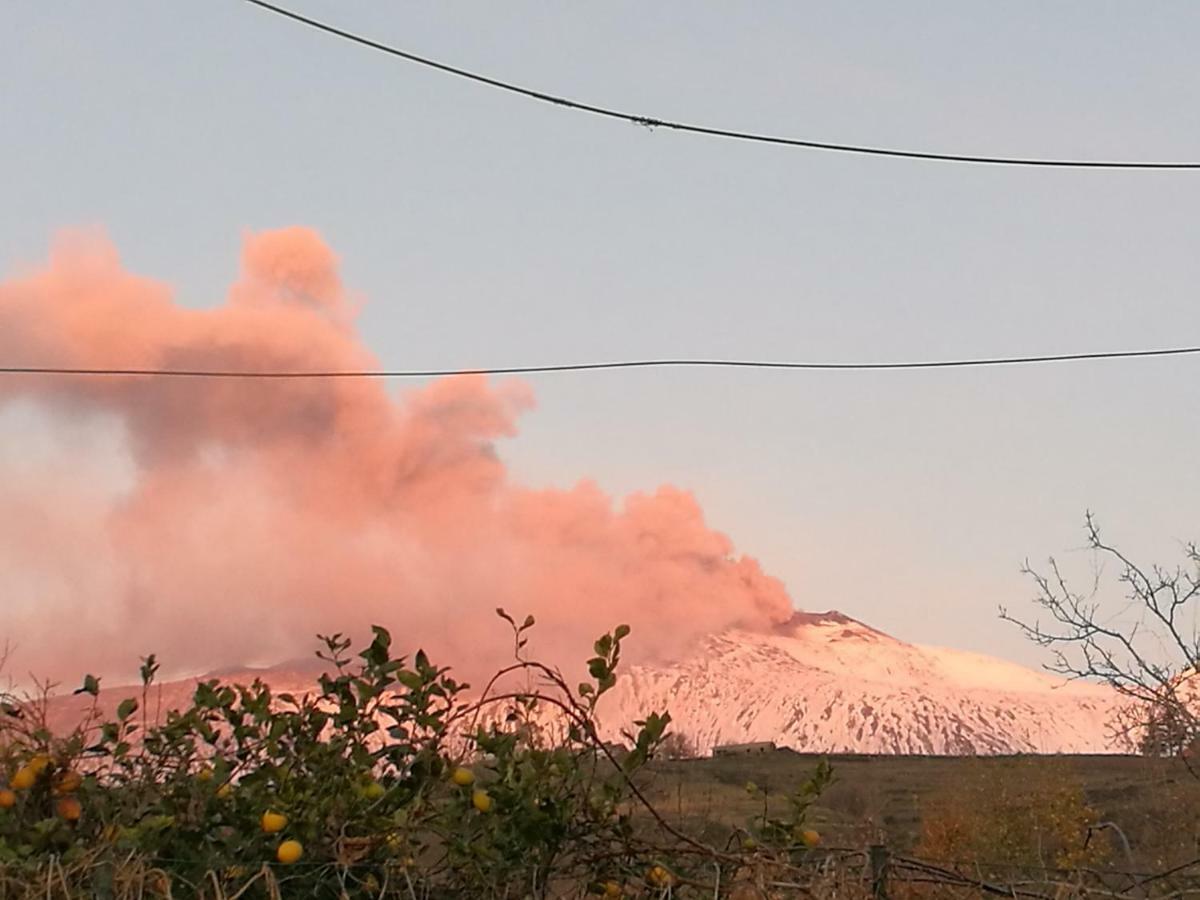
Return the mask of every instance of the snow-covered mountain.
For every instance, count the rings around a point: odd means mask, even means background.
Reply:
[[[801,751],[900,754],[1106,753],[1126,751],[1108,733],[1120,700],[1109,688],[1063,680],[988,656],[903,642],[832,610],[826,613],[800,613],[771,633],[732,631],[706,638],[685,658],[670,664],[630,666],[599,707],[606,739],[621,740],[621,731],[650,711],[670,711],[674,730],[689,738],[702,753],[719,744],[766,740]],[[265,669],[235,669],[206,675],[245,684],[259,676],[277,692],[311,692],[319,667],[309,660]],[[154,687],[145,701],[151,716],[188,705],[198,679],[192,677]],[[51,724],[64,730],[80,722],[92,698],[67,695],[51,705]],[[140,695],[139,687],[105,689],[99,706],[110,715],[121,698]]]
[[[1108,688],[1060,679],[1004,661],[977,654],[905,643],[832,610],[824,614],[800,613],[772,633],[730,632],[705,639],[688,658],[669,665],[632,667],[612,691],[601,710],[606,723],[628,722],[651,710],[669,710],[675,730],[691,738],[702,751],[722,743],[766,741],[804,751],[896,754],[1121,753],[1108,731],[1119,700]]]

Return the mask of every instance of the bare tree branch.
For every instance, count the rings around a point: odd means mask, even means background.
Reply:
[[[1105,683],[1129,701],[1113,725],[1113,737],[1156,755],[1178,755],[1186,760],[1200,733],[1200,687],[1192,677],[1200,671],[1200,644],[1196,624],[1200,595],[1200,546],[1192,542],[1183,546],[1184,562],[1173,568],[1141,565],[1103,538],[1091,512],[1085,518],[1086,549],[1093,555],[1093,580],[1086,594],[1073,589],[1057,560],[1051,556],[1044,571],[1035,570],[1027,560],[1022,569],[1037,589],[1033,601],[1043,617],[1027,621],[1000,608],[1001,618],[1016,625],[1028,639],[1052,652],[1052,660],[1046,668],[1069,679],[1085,679]],[[1120,593],[1106,596],[1103,585],[1106,563],[1113,565]]]

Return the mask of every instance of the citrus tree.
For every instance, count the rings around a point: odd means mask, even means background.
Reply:
[[[711,848],[674,829],[644,800],[637,775],[663,744],[670,720],[664,711],[634,723],[632,747],[620,751],[599,738],[596,703],[615,684],[626,625],[598,638],[585,682],[571,686],[559,671],[524,655],[532,617],[519,623],[498,609],[513,631],[515,658],[477,693],[419,651],[410,657],[393,654],[389,632],[376,626],[369,644],[355,654],[344,635],[324,636],[319,656],[324,669],[308,693],[277,693],[261,679],[245,685],[201,680],[186,708],[149,716],[145,702],[159,669],[153,656],[142,661],[142,696],[122,699],[111,718],[99,714],[100,682],[89,675],[77,692],[93,702],[77,729],[60,736],[46,727],[46,702],[6,695],[0,710],[0,804],[0,895],[142,896],[532,897],[686,891],[719,864],[736,873],[764,862],[791,860],[806,804],[795,805],[792,820],[762,821],[753,855]]]

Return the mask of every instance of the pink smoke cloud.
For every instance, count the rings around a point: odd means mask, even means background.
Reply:
[[[494,444],[516,434],[518,416],[533,406],[532,392],[523,382],[457,376],[401,392],[376,379],[243,380],[17,376],[0,380],[0,408],[32,410],[56,449],[13,466],[0,455],[0,568],[8,597],[0,610],[0,631],[19,643],[22,666],[67,679],[87,670],[128,672],[138,655],[154,651],[180,672],[307,655],[318,632],[361,633],[370,622],[387,625],[403,648],[422,645],[441,659],[470,668],[495,664],[506,649],[494,607],[538,617],[537,647],[558,663],[580,659],[596,635],[622,621],[634,626],[631,651],[669,655],[701,635],[733,626],[762,627],[787,619],[793,607],[782,585],[707,524],[692,494],[669,485],[616,502],[586,479],[570,490],[534,490],[511,482]],[[101,236],[69,236],[57,241],[46,267],[0,284],[0,358],[8,365],[256,370],[371,369],[378,365],[353,328],[357,301],[341,285],[335,256],[314,231],[291,227],[246,237],[240,275],[222,306],[195,310],[176,305],[168,287],[125,271],[113,246]],[[100,433],[116,433],[107,462],[88,441]]]

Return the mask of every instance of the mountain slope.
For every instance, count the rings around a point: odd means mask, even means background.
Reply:
[[[1118,700],[1108,688],[1078,683],[1068,684],[1042,673],[981,655],[905,643],[836,612],[798,615],[771,634],[735,631],[708,638],[686,659],[669,665],[633,667],[606,699],[601,711],[607,723],[627,722],[649,711],[668,709],[676,730],[690,737],[702,751],[722,742],[769,741],[803,751],[899,754],[965,754],[1118,752],[1107,731]]]
[[[768,741],[802,751],[942,755],[1124,752],[1110,739],[1108,726],[1118,707],[1118,697],[1106,687],[1064,681],[1005,661],[970,653],[905,643],[836,612],[798,614],[771,633],[732,631],[704,639],[687,658],[670,664],[631,666],[601,703],[600,712],[605,739],[622,740],[621,730],[651,711],[669,710],[674,730],[691,739],[702,753],[721,743]],[[277,692],[310,693],[321,666],[310,659],[264,669],[233,669],[207,675],[242,684],[261,677]],[[188,705],[198,677],[156,685],[145,699],[150,717]],[[68,730],[82,719],[92,698],[67,695],[51,704],[51,725],[57,730]],[[120,698],[141,695],[140,687],[105,689],[99,707],[110,716]]]

